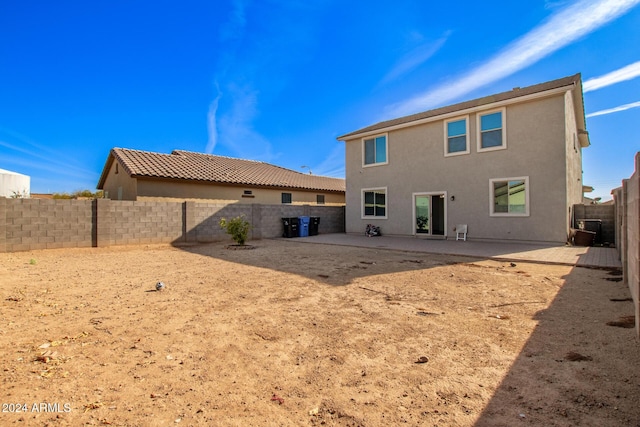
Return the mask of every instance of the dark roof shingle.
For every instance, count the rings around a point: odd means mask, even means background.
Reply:
[[[155,178],[183,180],[239,185],[271,187],[334,192],[345,192],[345,180],[341,179],[305,174],[263,162],[179,150],[175,150],[170,154],[166,154],[119,148],[112,148],[97,188],[103,188],[111,163],[116,158],[131,177],[142,178]]]

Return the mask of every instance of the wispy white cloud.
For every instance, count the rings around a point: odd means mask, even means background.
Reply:
[[[72,157],[67,154],[52,150],[34,142],[23,135],[0,128],[0,133],[6,133],[14,142],[8,142],[5,140],[0,140],[0,146],[5,148],[2,158],[0,160],[0,167],[6,169],[12,169],[7,164],[13,164],[41,171],[48,171],[60,176],[66,176],[78,178],[95,177],[97,172],[76,165]],[[11,155],[12,152],[21,154],[18,156]]]
[[[245,0],[233,0],[233,8],[228,20],[224,25],[222,25],[219,31],[219,35],[222,41],[238,40],[242,38],[246,24],[246,18],[245,14],[246,4]]]
[[[210,103],[209,110],[207,116],[208,137],[208,141],[205,152],[208,154],[212,154],[215,148],[217,141],[218,137],[217,122],[217,117],[216,117],[220,99],[222,98],[222,94],[220,91],[218,82],[216,80],[215,85],[217,94],[213,101]]]
[[[621,82],[633,79],[640,76],[640,61],[634,63],[613,71],[602,76],[589,79],[584,82],[583,87],[583,92],[585,93],[599,89]]]
[[[640,107],[640,100],[639,102],[635,102],[623,105],[609,109],[602,110],[592,113],[586,115],[587,118],[610,114],[631,109]]]
[[[378,85],[379,86],[384,85],[401,77],[412,71],[425,62],[440,50],[450,36],[451,32],[447,31],[443,36],[434,42],[432,41],[424,43],[405,54],[383,78]]]
[[[308,45],[315,42],[313,35],[317,5],[306,2],[251,2],[247,0],[236,0],[219,34],[223,54],[216,65],[215,77],[218,92],[209,105],[207,116],[208,138],[206,149],[209,154],[222,147],[237,156],[270,162],[278,158],[268,137],[262,134],[257,119],[260,115],[260,107],[267,108],[278,100],[279,91],[288,84],[293,71],[308,53]],[[258,23],[248,28],[256,18]]]
[[[33,171],[42,172],[46,172],[50,175],[54,175],[57,177],[66,176],[78,179],[81,178],[86,178],[86,174],[77,172],[73,170],[65,169],[58,165],[45,163],[46,162],[31,158],[18,155],[3,155],[3,164],[0,164],[0,168],[28,175],[32,175]],[[24,167],[28,172],[23,171],[20,167]],[[6,145],[1,140],[0,145]],[[4,165],[5,162],[11,166]]]
[[[467,94],[472,91],[510,75],[532,64],[624,14],[638,4],[640,0],[581,0],[554,14],[543,23],[512,43],[491,59],[462,77],[425,92],[407,101],[393,105],[387,109],[387,117],[402,116],[438,106]]]
[[[568,1],[562,0],[545,0],[544,8],[547,9],[554,9],[565,6],[567,2]]]
[[[231,103],[230,108],[225,114],[221,115],[217,121],[218,136],[217,141],[241,157],[251,159],[258,159],[268,162],[272,161],[278,156],[272,152],[272,145],[267,139],[254,129],[253,122],[260,115],[257,107],[258,101],[258,92],[249,85],[241,86],[230,84],[227,89],[228,97]]]
[[[344,143],[337,143],[326,157],[318,164],[312,167],[312,169],[315,175],[319,175],[340,178],[345,178],[345,148]]]

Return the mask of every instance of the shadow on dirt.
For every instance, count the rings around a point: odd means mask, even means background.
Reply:
[[[474,423],[475,427],[526,425],[571,426],[640,426],[640,412],[636,406],[640,396],[640,347],[633,329],[611,326],[606,323],[622,322],[633,310],[627,286],[616,280],[622,273],[618,270],[591,269],[575,267],[560,281],[557,295],[547,308],[536,313],[534,318],[538,323],[507,373]],[[360,278],[418,270],[429,274],[428,270],[441,266],[480,261],[470,257],[399,251],[386,248],[364,248],[324,245],[314,245],[288,240],[286,246],[271,240],[251,241],[256,250],[227,250],[224,243],[178,247],[193,254],[247,266],[289,273],[334,286],[345,286]],[[513,268],[515,264],[503,262],[503,269]],[[361,256],[351,261],[354,250]]]
[[[640,394],[640,346],[632,329],[613,327],[607,324],[633,313],[633,307],[628,298],[628,288],[621,283],[608,281],[612,276],[609,271],[578,268],[573,268],[550,306],[536,314],[537,326],[475,425],[479,427],[490,426],[536,425],[557,426],[640,426],[640,415],[637,404]],[[622,273],[618,271],[612,271],[614,277]]]
[[[415,270],[423,270],[444,265],[475,261],[477,258],[419,253],[385,249],[362,248],[328,245],[313,245],[293,240],[286,240],[286,246],[270,239],[249,242],[255,250],[230,250],[227,244],[222,242],[196,245],[175,245],[180,249],[195,254],[254,267],[268,269],[297,275],[335,286],[347,285],[357,278]],[[354,251],[361,254],[357,262],[350,262],[345,260],[351,258]],[[340,254],[349,254],[348,258]]]

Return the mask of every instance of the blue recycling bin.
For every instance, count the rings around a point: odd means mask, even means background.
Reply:
[[[300,216],[299,218],[298,216],[299,222],[299,237],[308,237],[309,235],[309,231],[310,217],[308,216]]]

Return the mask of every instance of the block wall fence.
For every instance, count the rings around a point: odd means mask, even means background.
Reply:
[[[219,204],[192,202],[155,202],[115,201],[107,199],[84,200],[17,199],[0,198],[0,252],[13,252],[43,249],[85,247],[102,247],[120,245],[154,243],[166,243],[179,244],[231,241],[230,237],[219,226],[220,219],[244,215],[251,224],[250,240],[279,237],[283,234],[282,217],[313,216],[320,217],[319,233],[329,233],[344,232],[344,207],[338,206],[236,204]]]
[[[598,219],[602,220],[601,238],[603,243],[617,243],[615,230],[616,228],[616,222],[615,205],[603,205],[595,204],[593,205],[574,205],[574,226],[577,226],[575,222],[584,219]]]
[[[635,310],[636,334],[640,339],[640,151],[635,155],[635,170],[632,176],[628,179],[623,180],[622,187],[613,190],[614,201],[616,214],[616,231],[617,247],[623,268],[623,280],[629,287]]]

